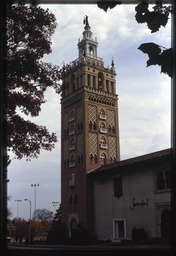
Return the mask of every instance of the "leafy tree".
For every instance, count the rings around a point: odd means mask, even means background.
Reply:
[[[50,134],[46,127],[38,125],[26,119],[27,116],[35,117],[38,116],[41,109],[41,105],[46,102],[44,97],[44,93],[48,87],[53,87],[57,93],[59,90],[59,86],[60,74],[59,67],[55,66],[50,63],[46,63],[41,60],[45,54],[51,53],[51,37],[54,32],[57,25],[55,17],[49,10],[45,10],[34,4],[27,5],[21,4],[16,5],[10,4],[7,7],[7,31],[6,35],[7,43],[7,71],[6,79],[7,85],[6,91],[8,100],[7,105],[7,143],[8,149],[15,153],[18,159],[25,157],[29,159],[33,157],[37,157],[40,153],[40,149],[50,150],[54,147],[54,143],[57,142],[56,134],[52,133]]]
[[[172,11],[172,6],[170,5],[166,6],[161,3],[157,3],[152,9],[152,11],[149,10],[149,4],[144,2],[143,2],[139,4],[135,7],[136,13],[135,17],[137,22],[140,23],[146,23],[148,27],[151,31],[151,33],[157,32],[160,28],[161,26],[165,27],[168,22],[169,16],[169,15]],[[150,43],[141,44],[138,49],[142,51],[143,53],[147,53],[149,57],[149,59],[147,62],[147,67],[151,65],[157,65],[161,66],[161,72],[168,74],[171,78],[171,63],[172,51],[170,47],[170,49],[166,49],[165,47],[149,42]]]
[[[149,4],[143,1],[135,7],[135,9],[136,13],[135,18],[138,23],[146,23],[148,27],[151,31],[151,33],[157,32],[160,28],[161,26],[165,27],[168,22],[169,16],[172,12],[172,6],[170,5],[164,5],[160,2],[156,3],[153,7],[151,12],[149,8]],[[170,47],[170,49],[166,49],[165,47],[157,45],[157,44],[149,42],[150,43],[141,44],[138,49],[142,51],[143,53],[147,53],[149,57],[149,59],[147,62],[147,67],[151,65],[157,65],[161,66],[161,72],[165,73],[171,77],[171,61],[172,51]],[[100,2],[97,4],[99,8],[103,9],[106,13],[109,8],[111,9],[114,8],[117,4],[121,4],[120,2],[116,3],[112,1],[108,1],[106,2]]]
[[[33,216],[33,217],[35,221],[39,221],[43,223],[44,224],[53,220],[53,212],[49,210],[45,209],[38,209],[34,211]]]
[[[56,213],[53,220],[52,225],[48,233],[47,239],[48,243],[55,243],[66,242],[66,226],[62,225],[61,222],[61,203],[59,207],[56,211]]]

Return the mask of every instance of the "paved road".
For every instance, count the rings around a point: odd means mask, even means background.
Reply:
[[[170,250],[168,246],[158,245],[141,245],[135,246],[137,245],[131,246],[116,246],[100,244],[100,245],[80,246],[76,246],[54,245],[42,245],[44,246],[38,245],[27,246],[23,245],[9,245],[7,251],[6,256],[37,256],[39,255],[46,256],[44,255],[55,256],[101,256],[105,255],[110,256],[138,256],[136,255],[143,256],[171,256],[171,254]]]

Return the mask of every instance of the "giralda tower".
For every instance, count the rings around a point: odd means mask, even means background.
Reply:
[[[97,38],[93,39],[93,32],[92,34],[87,15],[84,20],[84,29],[82,39],[78,41],[78,58],[68,65],[63,68],[63,82],[61,90],[61,104],[62,108],[61,113],[61,190],[62,216],[62,223],[66,225],[71,237],[71,231],[75,229],[78,224],[89,230],[91,223],[91,217],[90,190],[87,181],[87,173],[91,172],[102,165],[108,164],[120,160],[119,137],[118,112],[118,98],[116,94],[116,82],[115,78],[116,74],[113,61],[112,59],[111,67],[104,67],[103,59],[97,56],[97,51],[98,45]]]

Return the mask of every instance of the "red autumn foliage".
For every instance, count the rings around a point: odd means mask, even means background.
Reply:
[[[28,159],[32,157],[37,157],[41,149],[50,150],[54,147],[54,143],[57,142],[56,133],[49,133],[46,127],[35,124],[20,115],[22,113],[28,116],[34,117],[38,116],[41,109],[41,104],[45,103],[44,93],[48,87],[53,87],[58,94],[60,86],[59,82],[60,78],[60,70],[58,66],[55,66],[50,63],[45,63],[41,60],[45,54],[51,53],[51,37],[53,34],[57,25],[55,17],[49,10],[45,10],[36,5],[29,5],[20,4],[16,5],[7,5],[7,31],[6,35],[7,41],[7,74],[6,78],[7,86],[7,125],[7,147],[15,153],[18,159],[25,157]]]

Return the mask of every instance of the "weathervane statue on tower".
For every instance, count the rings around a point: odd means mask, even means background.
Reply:
[[[84,24],[87,26],[89,26],[88,17],[89,16],[85,15],[83,23]]]

